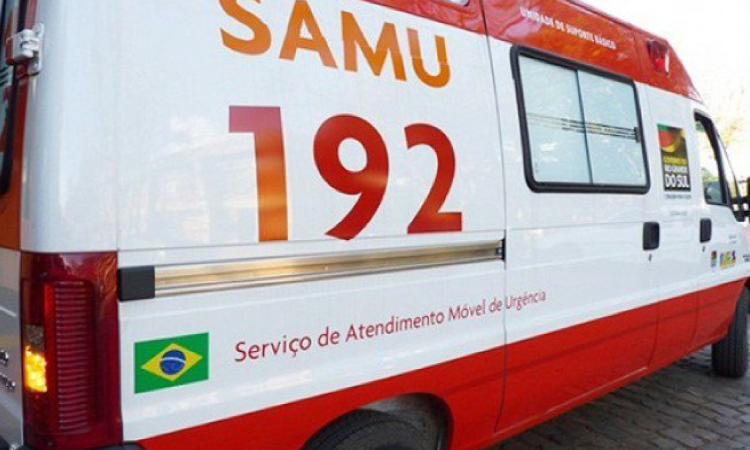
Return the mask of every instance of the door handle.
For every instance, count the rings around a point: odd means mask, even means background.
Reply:
[[[711,219],[705,218],[700,220],[700,243],[706,243],[712,240],[712,223]]]
[[[660,245],[660,224],[657,222],[648,222],[644,223],[643,232],[643,247],[644,251],[649,251],[658,249]]]

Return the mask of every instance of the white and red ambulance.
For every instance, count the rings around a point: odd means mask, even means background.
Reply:
[[[737,378],[746,373],[749,258],[745,205],[720,138],[682,64],[666,41],[573,0],[106,0],[4,0],[0,166],[0,449],[66,450],[107,449],[181,450],[209,448],[253,450],[463,450],[483,448],[649,374],[711,343],[716,373]]]

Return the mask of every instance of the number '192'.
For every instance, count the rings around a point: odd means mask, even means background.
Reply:
[[[326,234],[343,240],[352,240],[369,224],[379,209],[386,191],[389,173],[389,160],[386,144],[378,131],[364,119],[350,115],[339,115],[329,119],[322,124],[315,137],[313,148],[315,164],[321,176],[333,189],[344,194],[359,197],[352,209]],[[255,142],[259,235],[259,241],[288,241],[288,208],[284,142],[280,107],[232,106],[230,110],[230,133],[253,133]],[[408,234],[462,231],[462,214],[458,212],[445,212],[441,211],[452,186],[456,169],[454,148],[448,137],[436,127],[425,124],[411,124],[404,129],[408,150],[420,145],[429,146],[435,153],[438,163],[436,176],[431,189],[421,208],[407,228]],[[339,157],[339,147],[347,138],[359,141],[366,153],[366,166],[357,172],[345,168]]]

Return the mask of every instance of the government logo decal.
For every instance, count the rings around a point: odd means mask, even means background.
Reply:
[[[136,394],[149,392],[209,380],[209,337],[207,333],[135,343],[135,390]]]

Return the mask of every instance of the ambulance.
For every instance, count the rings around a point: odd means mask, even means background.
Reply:
[[[713,345],[713,370],[721,376],[742,377],[748,369],[748,210],[717,129],[678,56],[667,41],[574,0],[54,0],[2,0],[0,190],[0,450],[183,450],[208,448],[244,450],[481,450],[645,376],[705,346]]]

